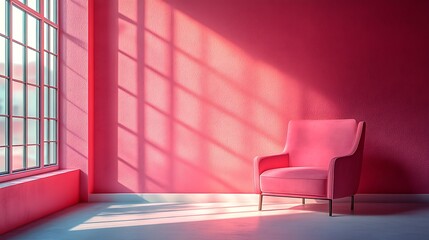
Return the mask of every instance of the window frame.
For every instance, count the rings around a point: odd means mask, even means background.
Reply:
[[[3,182],[38,174],[54,171],[59,169],[60,161],[60,153],[59,149],[60,141],[60,133],[59,129],[60,121],[60,83],[59,79],[60,73],[60,17],[60,7],[61,1],[54,0],[57,9],[55,18],[56,22],[52,21],[45,16],[45,1],[52,2],[49,0],[39,0],[39,6],[38,11],[26,5],[27,1],[13,0],[5,1],[6,16],[6,35],[0,34],[0,35],[6,39],[6,51],[7,55],[6,75],[1,77],[5,79],[6,85],[7,112],[5,111],[6,120],[5,139],[7,141],[3,147],[6,152],[6,172],[0,173],[0,183]],[[28,168],[26,166],[28,159],[25,153],[23,157],[24,170],[13,170],[12,149],[15,145],[13,143],[13,119],[17,118],[13,112],[13,86],[14,82],[23,84],[24,91],[23,116],[18,118],[24,119],[23,132],[23,144],[18,144],[28,151],[28,146],[38,146],[36,167]],[[25,52],[22,70],[24,75],[28,72],[27,61],[29,48],[39,54],[38,58],[39,64],[35,66],[38,71],[38,83],[32,83],[28,81],[28,78],[20,82],[15,79],[13,75],[13,49],[14,43],[22,46]],[[23,43],[12,38],[13,34],[13,11],[14,7],[18,8],[24,12],[24,39]],[[31,46],[27,40],[28,32],[27,34],[28,21],[29,15],[39,21],[38,49]],[[29,117],[27,99],[29,94],[28,87],[35,87],[39,91],[37,108],[38,110],[38,115]],[[56,98],[54,102],[55,108],[55,117],[45,115],[45,89],[55,89],[56,93]],[[45,53],[48,57],[52,55],[56,60],[55,73],[56,85],[51,85],[49,77],[47,83],[45,80],[45,74],[49,75],[49,70],[45,73]],[[28,133],[26,129],[29,120],[38,120],[38,129],[36,137],[37,140],[35,144],[28,144]],[[56,30],[56,46],[55,51],[50,48],[49,41],[45,47],[45,23]],[[45,144],[54,143],[55,148],[54,163],[46,163]],[[54,140],[50,139],[50,131],[45,135],[45,120],[56,122]]]

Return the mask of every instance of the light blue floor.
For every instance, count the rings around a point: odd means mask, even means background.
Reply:
[[[429,239],[429,204],[381,203],[356,203],[354,215],[349,209],[349,204],[343,203],[334,203],[334,217],[329,217],[327,211],[327,203],[291,204],[264,204],[264,211],[258,213],[256,205],[225,203],[185,204],[172,203],[154,204],[110,203],[89,203],[77,205],[3,235],[0,239],[46,240],[53,239],[89,239],[93,240],[124,239],[172,239],[176,240],[219,239],[285,239],[289,240],[334,239],[356,239],[363,240],[376,239],[397,240]]]

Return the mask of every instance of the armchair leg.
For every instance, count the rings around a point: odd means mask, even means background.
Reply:
[[[329,199],[329,216],[332,216],[332,204],[333,200],[331,199]]]
[[[352,195],[351,198],[351,210],[354,211],[354,195]]]
[[[264,195],[260,194],[259,202],[258,211],[261,211],[262,209],[263,196]]]
[[[302,198],[302,204],[305,205],[305,198]]]

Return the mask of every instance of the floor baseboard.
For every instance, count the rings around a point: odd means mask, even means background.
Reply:
[[[227,203],[231,202],[248,203],[258,203],[259,194],[182,194],[162,193],[158,194],[136,193],[120,193],[108,194],[98,193],[96,194],[90,194],[89,198],[89,202],[123,202],[156,203],[178,202],[183,203],[194,203],[223,202]],[[429,194],[357,194],[355,198],[355,202],[394,203],[408,202],[417,203],[429,203]],[[297,198],[277,197],[265,197],[263,202],[278,203],[298,203],[302,200]],[[337,202],[342,202],[349,201],[348,198],[334,200]],[[319,202],[319,200],[308,199],[307,203],[315,202]]]

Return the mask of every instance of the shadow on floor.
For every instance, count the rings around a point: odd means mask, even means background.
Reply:
[[[333,203],[333,216],[344,215],[354,215],[369,216],[392,215],[398,215],[416,211],[429,210],[429,204],[421,203],[355,203],[354,211],[352,211],[349,203]],[[320,212],[326,212],[328,215],[328,201],[326,204],[322,203],[313,203],[302,205],[298,205],[288,208],[288,210],[297,211]],[[276,208],[274,204],[271,208],[263,211],[275,211],[280,209],[285,210],[282,208]]]

